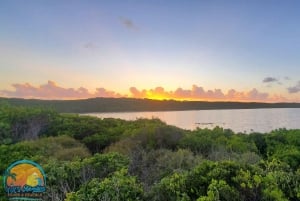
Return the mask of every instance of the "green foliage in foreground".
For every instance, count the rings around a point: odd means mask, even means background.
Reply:
[[[15,107],[5,104],[0,104],[0,169],[2,173],[14,161],[24,159],[33,160],[41,164],[47,175],[47,190],[44,200],[50,201],[113,200],[190,201],[286,201],[300,201],[300,129],[291,130],[281,129],[266,133],[237,134],[230,130],[217,127],[213,129],[198,129],[191,131],[181,129],[164,123],[157,119],[139,119],[135,121],[126,121],[118,119],[102,119],[72,114],[60,114],[52,110],[39,108]],[[0,200],[7,201],[2,184],[0,190]]]
[[[116,201],[123,200],[134,201],[138,201],[143,200],[143,190],[142,185],[138,183],[135,177],[129,176],[126,169],[121,169],[120,171],[116,171],[113,175],[102,180],[97,179],[93,179],[86,184],[81,187],[76,193],[73,192],[67,195],[66,201],[80,201],[84,200],[89,201],[98,201],[107,200]]]
[[[256,165],[242,165],[236,162],[230,161],[221,161],[219,162],[205,161],[190,171],[182,173],[176,173],[164,178],[153,188],[154,190],[152,200],[192,200],[203,201],[224,200],[228,201],[251,200],[299,200],[299,183],[300,179],[299,170],[295,173],[277,161],[272,161],[266,163],[262,162]]]

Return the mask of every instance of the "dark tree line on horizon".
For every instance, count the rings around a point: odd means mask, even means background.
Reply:
[[[248,102],[218,102],[196,101],[186,101],[164,100],[139,99],[129,98],[96,98],[76,100],[47,100],[31,99],[9,98],[0,98],[0,102],[7,102],[12,105],[19,106],[40,107],[47,108],[51,108],[59,112],[68,113],[78,113],[101,112],[119,112],[142,111],[169,111],[192,110],[199,110],[222,109],[247,109],[270,108],[300,108],[300,103],[270,103]]]

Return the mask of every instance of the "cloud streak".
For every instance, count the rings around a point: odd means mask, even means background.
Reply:
[[[97,97],[110,97],[117,98],[124,97],[139,98],[158,99],[162,100],[166,99],[185,100],[219,101],[232,101],[255,102],[284,102],[289,100],[281,96],[271,95],[269,93],[261,92],[254,88],[254,89],[244,92],[231,89],[224,93],[221,89],[207,90],[200,86],[194,85],[189,89],[178,88],[173,91],[169,91],[160,86],[152,89],[139,89],[132,86],[127,94],[121,94],[117,92],[106,89],[102,87],[96,88],[94,92],[92,92],[85,88],[81,87],[76,89],[72,88],[63,88],[53,81],[48,81],[47,83],[39,86],[34,86],[30,83],[18,84],[12,84],[14,90],[0,90],[0,96],[9,97],[26,98],[49,99],[81,99]],[[300,80],[297,85],[288,89],[290,93],[296,93],[300,91]]]
[[[119,19],[123,26],[125,26],[127,29],[136,31],[139,30],[138,26],[131,20],[125,17],[119,17]]]
[[[279,81],[279,80],[273,77],[266,77],[263,79],[263,83],[277,82]]]
[[[298,81],[298,82],[295,86],[289,87],[287,88],[288,92],[292,94],[292,93],[296,93],[300,92],[300,81]]]
[[[278,82],[280,81],[276,78],[274,77],[266,77],[263,79],[263,83],[269,83]]]
[[[97,49],[98,47],[95,43],[91,42],[88,42],[84,44],[83,47],[83,48],[93,50]]]

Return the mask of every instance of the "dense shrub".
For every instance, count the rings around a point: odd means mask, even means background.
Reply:
[[[202,201],[222,200],[255,201],[300,201],[300,130],[279,129],[268,133],[237,134],[228,129],[217,127],[213,129],[198,129],[190,131],[167,125],[158,119],[138,119],[134,121],[128,121],[110,118],[102,119],[74,114],[60,114],[48,109],[19,107],[15,107],[5,104],[0,104],[0,169],[2,173],[14,161],[24,159],[32,160],[41,164],[47,174],[47,191],[45,195],[45,200],[50,201],[65,200],[69,201],[88,200],[131,200]],[[0,191],[0,200],[6,201],[2,185]]]

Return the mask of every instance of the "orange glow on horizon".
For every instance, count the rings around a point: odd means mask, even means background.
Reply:
[[[152,94],[148,92],[147,91],[147,95],[144,97],[138,97],[138,99],[145,99],[162,101],[166,101],[170,100],[177,101],[195,101],[214,102],[239,102],[243,103],[251,102],[270,103],[277,103],[282,101],[270,100],[262,100],[260,101],[256,100],[252,100],[246,99],[248,100],[236,98],[232,99],[223,99],[205,98],[193,98],[175,97],[171,97],[165,96],[161,94]],[[130,97],[133,98],[137,98],[135,97]]]
[[[300,98],[296,98],[290,99],[280,94],[273,94],[266,92],[262,92],[254,88],[248,91],[238,91],[234,89],[227,91],[223,91],[220,89],[206,89],[200,86],[194,85],[190,88],[179,88],[172,90],[166,90],[161,86],[155,88],[145,89],[138,89],[135,87],[130,87],[128,92],[121,93],[116,91],[107,89],[102,87],[96,88],[95,92],[83,87],[77,88],[68,88],[61,86],[55,82],[50,80],[45,84],[35,86],[29,83],[18,84],[18,83],[12,85],[15,90],[0,90],[0,96],[10,98],[40,99],[49,100],[72,100],[93,98],[97,97],[116,98],[134,98],[141,99],[164,100],[189,101],[198,101],[221,102],[268,102],[272,103],[279,102],[300,102]]]
[[[169,100],[170,98],[166,96],[165,96],[162,94],[153,93],[149,91],[146,92],[146,97],[144,98],[155,100]]]
[[[223,101],[225,100],[211,99],[196,98],[192,98],[176,97],[172,97],[166,96],[163,94],[158,94],[152,93],[148,91],[147,90],[146,96],[143,98],[138,98],[140,99],[144,99],[157,100],[162,101],[166,100],[183,101],[205,101],[212,102]],[[243,102],[242,100],[231,100],[232,101]],[[230,100],[226,100],[226,101],[230,101]],[[134,97],[133,97],[131,98],[136,98]]]

